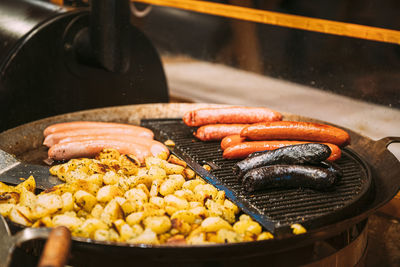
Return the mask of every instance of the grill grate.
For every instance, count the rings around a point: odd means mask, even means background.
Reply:
[[[227,160],[222,158],[222,152],[219,142],[202,142],[193,137],[194,128],[187,127],[180,119],[155,119],[153,120],[142,120],[142,126],[153,129],[157,140],[163,141],[170,139],[176,142],[172,152],[183,159],[201,176],[220,190],[225,190],[227,196],[243,210],[264,226],[267,230],[277,233],[284,233],[290,230],[290,225],[294,223],[300,223],[308,229],[323,225],[333,219],[337,220],[347,212],[355,209],[359,205],[363,203],[371,184],[371,178],[368,168],[358,156],[348,149],[343,150],[341,159],[336,162],[343,171],[343,178],[333,191],[327,192],[321,192],[309,189],[272,189],[250,193],[245,192],[232,171],[232,167],[238,160]],[[209,164],[213,169],[209,172],[202,168],[202,164]]]

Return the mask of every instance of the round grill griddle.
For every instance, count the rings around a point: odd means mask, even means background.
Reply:
[[[222,158],[222,151],[220,147],[220,142],[202,142],[193,136],[193,129],[185,125],[180,118],[177,119],[166,119],[142,120],[141,125],[154,131],[156,139],[163,141],[170,139],[176,142],[172,152],[183,159],[198,173],[206,180],[218,188],[225,191],[227,197],[237,204],[244,212],[249,214],[268,230],[276,234],[290,233],[290,224],[300,223],[308,229],[317,227],[335,220],[339,220],[350,211],[356,209],[367,199],[372,180],[368,166],[363,161],[357,154],[349,149],[343,149],[341,158],[336,162],[343,171],[343,178],[335,187],[333,191],[323,192],[305,188],[291,189],[271,189],[249,193],[245,192],[237,177],[232,173],[232,168],[238,160],[228,160]],[[212,167],[210,173],[201,167],[204,163]]]

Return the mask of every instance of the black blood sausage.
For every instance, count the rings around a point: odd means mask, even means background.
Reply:
[[[283,147],[275,150],[266,151],[261,153],[259,152],[254,153],[249,157],[237,163],[233,168],[234,174],[241,178],[247,172],[252,169],[257,168],[263,166],[279,164],[304,164],[308,163],[313,164],[317,164],[322,161],[327,159],[330,156],[331,152],[330,148],[327,145],[315,143],[307,143],[305,144],[301,144]]]
[[[308,188],[325,191],[330,189],[336,182],[336,176],[330,171],[324,168],[314,166],[294,165],[273,165],[271,166],[262,167],[251,170],[244,175],[242,183],[246,191],[249,192],[266,189],[279,187],[284,188],[297,188],[299,187]]]

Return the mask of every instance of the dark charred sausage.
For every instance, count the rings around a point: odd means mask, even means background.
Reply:
[[[350,143],[350,135],[345,131],[336,127],[328,125],[309,122],[285,121],[281,121],[279,122],[271,122],[257,123],[244,128],[240,134],[243,137],[250,140],[300,140],[331,143],[340,146],[344,146]]]
[[[232,135],[239,135],[243,128],[244,128],[250,125],[248,124],[210,124],[212,125],[207,125],[199,127],[195,133],[194,135],[199,139],[203,141],[214,141],[221,140],[225,137]]]
[[[273,150],[284,147],[292,145],[311,143],[304,141],[249,141],[247,142],[243,142],[236,145],[231,146],[225,149],[223,153],[223,158],[228,159],[243,159],[255,152],[265,151],[269,150]],[[333,144],[325,143],[323,144],[327,145],[331,150],[331,154],[327,160],[330,161],[335,161],[341,157],[341,149],[337,146]]]
[[[305,164],[309,163],[314,164],[318,164],[322,161],[327,159],[330,156],[331,152],[330,148],[327,145],[314,143],[305,143],[307,144],[302,144],[283,147],[275,150],[263,152],[258,155],[251,157],[245,159],[235,164],[233,168],[233,172],[240,178],[247,172],[252,169],[264,166],[280,164]]]
[[[224,124],[248,124],[260,122],[271,121],[277,121],[282,119],[282,115],[280,113],[270,109],[261,107],[225,107],[221,108],[208,108],[193,110],[188,112],[184,114],[183,119],[184,123],[189,126],[200,126],[210,124],[215,124],[219,123]]]
[[[325,191],[330,189],[336,182],[336,176],[330,171],[322,167],[298,165],[272,165],[270,166],[262,167],[251,170],[244,175],[242,183],[246,191],[251,192],[266,189],[279,187],[288,188],[293,188],[302,187]]]

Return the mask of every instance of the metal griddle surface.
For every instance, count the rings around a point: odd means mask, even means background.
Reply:
[[[172,153],[185,160],[201,177],[221,190],[225,191],[227,197],[240,207],[244,211],[256,220],[268,230],[276,234],[285,234],[290,232],[290,224],[299,223],[310,229],[343,219],[352,213],[367,201],[372,181],[368,167],[354,152],[348,149],[342,150],[342,158],[336,162],[342,170],[344,175],[340,183],[336,185],[334,191],[322,192],[304,188],[292,189],[272,189],[255,192],[250,194],[244,191],[236,176],[232,173],[232,168],[238,160],[227,160],[222,158],[222,151],[220,147],[220,142],[203,142],[192,136],[195,129],[187,126],[179,119],[152,119],[150,120],[142,120],[141,125],[153,130],[156,139],[163,142],[171,138],[175,143],[175,147],[171,149]],[[209,172],[202,168],[203,163],[211,166],[213,170]]]

